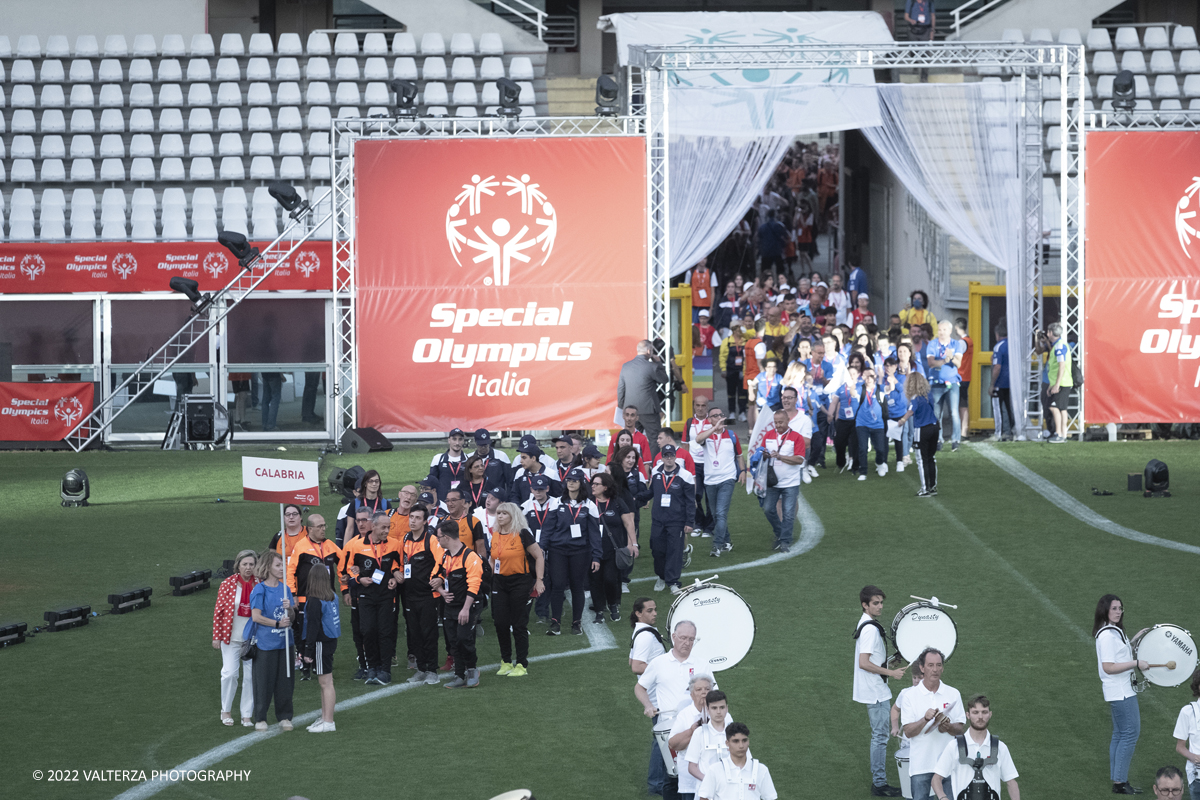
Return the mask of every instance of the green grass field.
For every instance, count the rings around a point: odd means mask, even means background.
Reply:
[[[753,750],[771,769],[782,797],[868,797],[866,712],[849,698],[858,588],[873,582],[888,591],[886,622],[915,594],[957,603],[958,646],[944,678],[965,695],[985,691],[992,700],[994,732],[1009,743],[1026,797],[1083,797],[1109,793],[1107,748],[1112,726],[1099,687],[1090,627],[1096,599],[1110,590],[1123,596],[1131,629],[1169,621],[1197,632],[1196,555],[1116,537],[1079,522],[967,446],[940,457],[939,498],[918,501],[916,469],[861,483],[828,470],[803,492],[825,531],[813,550],[786,561],[721,575],[753,606],[758,630],[754,648],[740,665],[717,676],[736,718],[751,725]],[[99,618],[83,629],[44,635],[0,652],[0,797],[113,798],[136,783],[83,781],[84,770],[166,770],[247,734],[218,723],[220,656],[210,646],[214,589],[183,598],[171,597],[168,576],[201,567],[217,568],[242,547],[262,548],[278,526],[278,507],[241,501],[239,456],[318,458],[317,451],[291,447],[286,454],[267,449],[210,452],[0,453],[4,532],[0,579],[0,620],[40,624],[45,609],[86,602],[103,611],[108,593],[148,584],[156,590],[150,610]],[[628,624],[611,624],[617,648],[571,656],[589,645],[586,637],[547,637],[534,625],[531,655],[562,653],[565,657],[536,662],[523,680],[485,676],[479,691],[450,693],[431,686],[402,691],[337,712],[338,732],[317,737],[298,730],[264,739],[210,766],[214,769],[251,770],[247,784],[186,783],[165,788],[157,798],[420,797],[482,799],[518,786],[532,788],[540,799],[644,797],[649,730],[634,696],[627,661]],[[1096,512],[1135,531],[1200,546],[1200,456],[1189,442],[994,445]],[[1149,788],[1155,769],[1169,762],[1182,767],[1171,734],[1176,714],[1189,697],[1186,685],[1141,694],[1142,734],[1133,763],[1131,782]],[[732,511],[733,553],[719,561],[699,555],[693,568],[712,572],[769,555],[770,531],[755,502],[738,491]],[[424,474],[431,450],[411,449],[360,457],[329,456],[321,472],[359,462],[382,472],[387,493]],[[1148,500],[1125,490],[1125,476],[1154,456],[1171,465],[1173,498]],[[92,484],[91,508],[60,509],[57,482],[72,465],[86,468]],[[336,683],[340,703],[372,693],[350,679],[355,652],[347,630],[337,654]],[[316,681],[295,686],[297,715],[319,707]],[[486,614],[487,635],[480,643],[480,665],[498,662],[494,633]],[[79,770],[80,782],[34,781],[33,771]],[[647,547],[634,577],[651,574]],[[332,520],[337,500],[327,496],[321,510]],[[1111,497],[1092,496],[1092,487],[1114,491]],[[671,595],[657,596],[664,611]]]

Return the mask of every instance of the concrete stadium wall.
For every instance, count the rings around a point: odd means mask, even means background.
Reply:
[[[188,43],[192,34],[207,32],[207,0],[45,0],[0,0],[0,33],[9,37],[15,52],[19,35],[38,34],[44,49],[48,35],[66,35],[72,48],[78,35],[89,34],[97,36],[102,51],[106,35],[123,34],[131,48],[135,34],[153,34],[160,43],[163,34],[182,34]]]

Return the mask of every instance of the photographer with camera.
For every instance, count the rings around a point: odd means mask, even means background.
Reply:
[[[659,385],[668,383],[670,379],[667,372],[649,340],[643,340],[638,343],[635,358],[623,364],[620,371],[617,390],[617,406],[622,409],[632,407],[636,409],[645,431],[645,435],[653,453],[657,453],[657,440],[661,416],[658,392]]]

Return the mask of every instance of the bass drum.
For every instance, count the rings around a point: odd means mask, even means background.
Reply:
[[[923,650],[932,647],[941,651],[947,661],[957,645],[957,631],[955,623],[945,610],[920,601],[904,607],[894,618],[891,629],[895,648],[906,661],[910,663],[916,660]]]
[[[1165,664],[1175,661],[1175,669],[1169,669],[1165,666],[1151,668],[1143,672],[1145,679],[1156,686],[1175,687],[1189,680],[1197,665],[1197,652],[1195,643],[1187,630],[1173,624],[1156,624],[1131,641],[1135,660],[1144,660],[1152,664]]]
[[[697,635],[690,658],[715,672],[731,668],[741,661],[751,649],[755,634],[754,618],[750,607],[734,590],[718,584],[704,584],[685,589],[673,603],[668,615],[668,631],[673,632],[678,621],[689,620],[696,625]]]

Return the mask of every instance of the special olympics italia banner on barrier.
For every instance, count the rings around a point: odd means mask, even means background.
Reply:
[[[15,242],[0,244],[0,294],[167,291],[170,278],[177,275],[199,281],[201,291],[218,290],[227,284],[239,270],[236,259],[222,246],[214,242],[73,242],[66,243]],[[309,241],[287,262],[281,264],[261,286],[260,290],[329,290],[332,285],[332,249],[330,241]],[[269,242],[252,242],[264,251]]]
[[[597,428],[610,426],[620,366],[633,356],[647,329],[645,140],[628,136],[494,140],[361,141],[355,151],[357,266],[358,423],[388,432],[437,431],[482,425],[495,429]]]
[[[1200,321],[1200,281],[1200,177],[1200,132],[1094,132],[1087,136],[1085,289],[1084,366],[1088,422],[1193,422],[1200,419]]]
[[[77,424],[93,410],[94,387],[92,383],[46,383],[0,382],[0,441],[56,441],[64,439]]]

